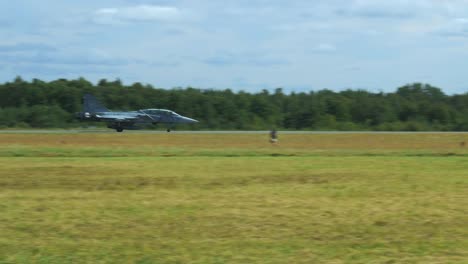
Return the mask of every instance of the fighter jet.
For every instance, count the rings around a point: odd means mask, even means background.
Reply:
[[[138,126],[151,124],[155,125],[161,123],[168,124],[167,132],[171,132],[171,127],[176,124],[184,124],[197,123],[197,120],[180,115],[171,110],[161,109],[145,109],[134,111],[112,111],[101,104],[92,94],[85,94],[83,97],[83,111],[76,114],[78,119],[85,121],[100,121],[107,122],[107,127],[114,129],[118,132],[121,132],[125,129],[138,129]]]

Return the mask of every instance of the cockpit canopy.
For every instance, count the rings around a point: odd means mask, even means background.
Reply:
[[[146,114],[152,115],[169,116],[178,116],[178,114],[170,110],[162,109],[144,109],[140,111],[144,112]]]

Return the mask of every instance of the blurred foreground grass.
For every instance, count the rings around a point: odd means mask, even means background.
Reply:
[[[263,135],[168,135],[102,134],[60,135],[0,135],[0,263],[468,263],[468,152],[460,143],[468,139],[465,134],[389,135],[354,134],[348,135],[280,135],[280,144],[272,146]]]

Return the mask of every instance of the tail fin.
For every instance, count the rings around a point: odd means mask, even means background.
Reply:
[[[90,94],[85,94],[83,97],[83,112],[91,113],[102,112],[109,112],[110,110],[108,109],[100,103],[97,99],[97,98]]]

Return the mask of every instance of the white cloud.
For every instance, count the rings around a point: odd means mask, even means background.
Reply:
[[[301,33],[301,34],[313,32],[325,32],[329,31],[333,29],[333,25],[329,23],[326,23],[318,21],[319,22],[313,21],[306,21],[308,22],[289,23],[282,24],[278,25],[274,25],[272,26],[273,30],[275,30],[287,33]]]
[[[456,18],[458,19],[453,19],[435,29],[434,32],[439,35],[443,36],[454,37],[468,37],[468,18]]]
[[[343,15],[367,18],[394,19],[407,19],[422,16],[429,16],[449,13],[448,8],[452,6],[447,4],[448,1],[422,0],[394,0],[390,1],[384,0],[353,0],[347,5],[338,9],[337,14]]]
[[[448,17],[455,16],[468,11],[468,0],[394,0],[390,1],[386,0],[353,0],[337,9],[337,14],[344,15],[367,18],[383,18],[406,19],[418,17],[435,17],[439,16]]]
[[[238,65],[258,67],[273,66],[280,66],[289,64],[289,61],[285,59],[277,58],[268,54],[245,53],[222,52],[203,60],[202,61],[206,64],[213,66],[229,66]]]
[[[336,47],[334,45],[326,43],[322,43],[318,44],[315,48],[316,51],[321,52],[331,52],[336,50]]]
[[[138,6],[118,8],[101,8],[95,12],[95,22],[103,24],[120,24],[130,22],[159,21],[173,21],[179,19],[181,16],[181,12],[179,8],[167,6],[147,5],[138,5]]]

